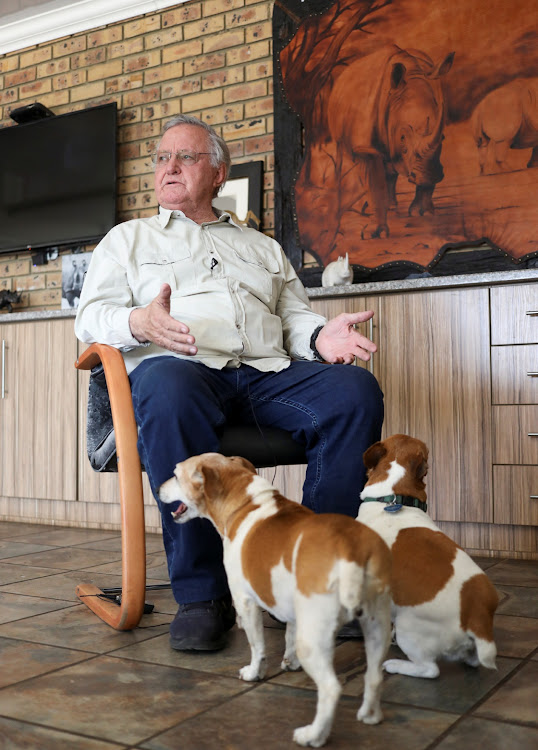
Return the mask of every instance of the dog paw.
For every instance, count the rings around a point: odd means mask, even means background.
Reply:
[[[308,725],[306,726],[295,729],[293,736],[294,741],[301,746],[320,747],[325,744],[326,737],[320,735],[313,729],[313,725]]]
[[[382,666],[385,671],[392,674],[397,674],[401,672],[401,664],[402,660],[394,659],[384,661]]]
[[[247,681],[256,681],[261,679],[261,676],[259,670],[255,668],[251,665],[247,665],[239,670],[239,675],[242,680]]]
[[[363,705],[357,713],[357,720],[362,722],[366,724],[374,725],[383,722],[383,714],[379,706],[374,709]]]
[[[281,663],[281,669],[285,671],[296,671],[301,669],[301,665],[298,659],[294,656],[295,657],[284,657]]]

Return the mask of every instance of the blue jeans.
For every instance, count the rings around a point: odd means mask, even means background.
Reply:
[[[301,361],[293,362],[284,371],[263,373],[247,365],[223,370],[211,369],[200,363],[171,356],[160,356],[143,361],[130,375],[134,409],[139,430],[138,449],[162,515],[163,536],[173,594],[180,604],[219,598],[228,592],[220,538],[209,521],[197,518],[185,524],[174,524],[168,504],[162,507],[157,495],[159,485],[172,476],[175,464],[191,456],[219,449],[219,430],[230,420],[253,424],[278,426],[291,432],[296,440],[304,444],[308,461],[302,503],[317,512],[339,512],[355,517],[359,506],[359,495],[365,483],[364,451],[380,437],[383,418],[383,396],[375,378],[365,368]]]

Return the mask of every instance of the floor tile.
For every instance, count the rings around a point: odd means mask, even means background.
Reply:
[[[70,605],[70,608],[11,623],[0,625],[0,636],[30,641],[96,653],[105,653],[168,632],[171,617],[167,615],[144,615],[138,627],[130,631],[117,631],[103,622],[84,605]]]
[[[436,750],[466,750],[482,746],[488,750],[536,750],[538,746],[538,729],[471,717],[464,719],[436,746]]]
[[[234,750],[257,748],[264,750],[291,750],[298,747],[292,740],[294,729],[311,722],[315,714],[316,698],[312,692],[269,684],[262,684],[228,702],[182,723],[159,736],[140,745],[146,750],[212,750],[219,748]],[[349,698],[341,698],[327,747],[331,750],[349,750],[354,747],[366,750],[396,747],[400,750],[424,750],[456,720],[457,716],[413,708],[384,706],[385,720],[377,726],[368,726],[355,720],[360,701]]]
[[[18,721],[0,717],[0,732],[2,750],[76,750],[114,750],[124,750],[127,746],[86,738],[81,736],[49,729]]]
[[[119,560],[122,556],[118,553],[111,553],[110,551],[94,550],[82,550],[75,547],[59,547],[49,548],[45,551],[36,551],[31,554],[26,554],[22,550],[17,557],[11,556],[10,562],[14,564],[56,568],[64,570],[77,570],[85,568],[91,568],[105,562],[109,562],[112,556],[117,556]],[[28,545],[18,545],[21,547]]]
[[[64,648],[58,648],[30,642],[11,639],[0,637],[0,662],[2,666],[0,670],[0,688],[13,684],[44,673],[52,671],[91,657],[92,655]]]
[[[146,565],[147,575],[155,579],[166,581],[170,580],[164,552],[160,552],[146,555]],[[121,574],[121,556],[115,560],[93,565],[88,562],[87,569],[96,572],[109,573],[119,575]]]
[[[34,543],[24,543],[10,539],[2,539],[0,542],[0,560],[4,560],[14,558],[18,558],[22,556],[28,555],[54,549],[49,545]],[[35,565],[39,565],[42,563],[36,562]]]
[[[183,652],[175,651],[170,647],[168,634],[145,642],[126,647],[114,652],[114,657],[135,659],[168,666],[173,666],[237,678],[239,669],[250,662],[250,650],[245,633],[236,626],[230,633],[229,644],[224,650],[215,652]],[[274,629],[265,629],[265,635],[267,666],[266,676],[269,677],[281,672],[280,665],[284,651],[284,632]]]
[[[497,670],[489,670],[482,667],[476,669],[460,663],[439,663],[440,675],[437,679],[426,679],[392,674],[386,676],[383,688],[382,700],[461,714],[469,710],[502,680],[508,674],[518,666],[520,661],[501,657],[497,659]]]
[[[240,681],[197,672],[153,665],[105,656],[83,662],[2,690],[2,715],[21,720],[28,716],[28,708],[32,708],[33,722],[52,728],[125,744],[135,744],[166,730],[181,721],[202,712],[244,690],[246,685]]]
[[[497,718],[507,721],[513,721],[528,724],[538,728],[538,663],[532,661],[526,664],[496,691],[481,707],[476,710],[476,715],[488,718]]]
[[[538,622],[535,618],[517,617],[508,615],[496,614],[494,620],[494,634],[498,655],[523,658],[529,656],[534,650],[538,648]]]
[[[121,551],[121,536],[114,536],[110,538],[86,542],[77,545],[77,549],[93,549],[117,551]],[[152,553],[163,552],[163,545],[162,536],[152,535],[146,535],[145,541],[146,553]]]
[[[343,686],[343,695],[358,697],[363,694],[363,678],[366,667],[366,660],[364,642],[359,640],[342,641],[336,646],[334,654],[334,668],[339,680]],[[294,672],[282,672],[270,681],[279,685],[316,691],[316,685],[302,669]]]
[[[12,583],[38,579],[42,577],[54,575],[57,571],[54,569],[41,567],[23,566],[18,565],[8,562],[0,562],[0,586]]]
[[[11,539],[15,539],[19,536],[29,534],[38,534],[42,530],[50,529],[50,526],[41,525],[30,523],[24,523],[4,521],[0,521],[0,539],[6,538]]]
[[[538,618],[538,587],[512,586],[501,584],[496,584],[501,600],[497,610],[497,614],[515,615],[520,616]]]
[[[55,570],[53,575],[49,575],[45,581],[41,578],[22,581],[4,585],[0,591],[33,595],[43,594],[51,599],[61,599],[78,602],[75,591],[78,583],[91,583],[99,587],[112,587],[121,586],[121,577],[101,574],[94,574],[83,571],[65,571],[59,572]],[[19,566],[22,571],[26,566]]]
[[[10,627],[4,624],[18,621],[14,628],[20,628],[25,626],[20,621],[27,617],[33,623],[32,617],[53,611],[65,608],[73,607],[73,603],[67,601],[46,599],[42,597],[13,594],[0,591],[0,627]]]
[[[494,584],[502,584],[522,586],[528,586],[538,588],[538,565],[536,561],[516,560],[503,560],[492,568],[488,570],[488,576]]]
[[[121,534],[117,531],[68,527],[61,527],[41,526],[37,531],[29,532],[26,536],[22,535],[17,536],[17,542],[26,541],[33,543],[38,537],[40,542],[52,546],[63,547],[77,545],[87,542],[92,542],[102,541],[113,538],[119,538]]]

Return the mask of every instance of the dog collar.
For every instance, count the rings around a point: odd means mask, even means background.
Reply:
[[[427,510],[427,503],[420,500],[412,496],[391,494],[386,496],[378,497],[366,497],[362,499],[362,502],[381,502],[386,504],[385,511],[390,512],[398,512],[403,506],[414,507],[426,512]]]

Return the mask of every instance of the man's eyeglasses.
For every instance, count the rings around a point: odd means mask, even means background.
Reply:
[[[172,152],[163,150],[157,150],[152,155],[152,161],[155,166],[163,166],[169,163],[174,156],[180,162],[181,166],[190,166],[197,163],[201,155],[212,155],[208,152],[197,152],[184,150],[180,150],[176,152]]]

